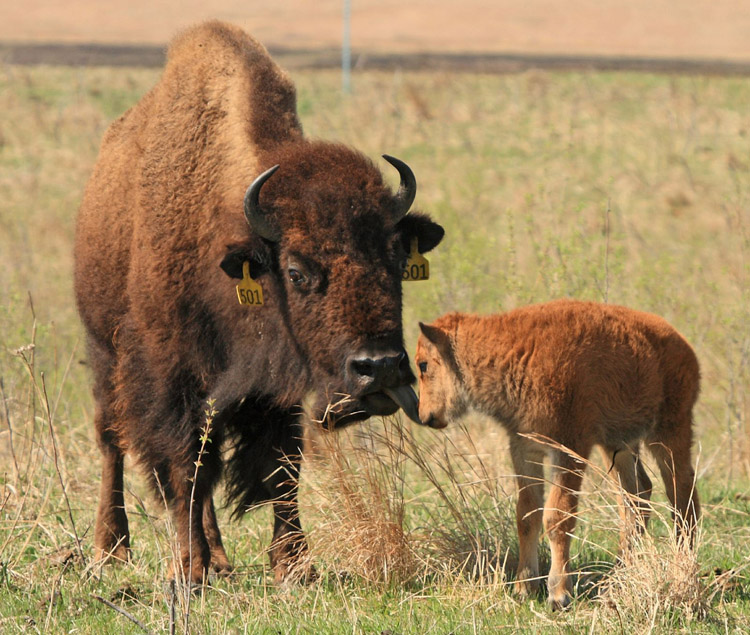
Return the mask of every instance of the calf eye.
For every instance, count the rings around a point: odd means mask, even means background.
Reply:
[[[420,362],[418,365],[419,369],[421,373],[426,373],[427,369],[427,362]]]

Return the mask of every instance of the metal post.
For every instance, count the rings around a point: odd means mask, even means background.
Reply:
[[[342,51],[342,89],[345,94],[351,94],[351,52],[350,43],[351,21],[351,0],[344,0],[343,13],[343,28]]]

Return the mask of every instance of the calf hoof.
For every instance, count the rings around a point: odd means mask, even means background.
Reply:
[[[535,596],[538,594],[540,586],[539,580],[534,576],[534,578],[517,580],[514,585],[514,591],[518,598],[524,600]]]
[[[562,593],[555,596],[551,595],[549,596],[547,601],[548,605],[552,611],[561,611],[566,609],[570,605],[571,601],[571,596],[567,593]]]

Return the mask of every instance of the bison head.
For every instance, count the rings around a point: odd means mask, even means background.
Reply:
[[[407,165],[395,158],[385,157],[400,173],[400,186],[395,195],[384,183],[380,172],[369,159],[348,148],[330,143],[294,143],[267,159],[272,165],[251,184],[245,197],[245,213],[251,233],[248,245],[230,248],[221,266],[232,277],[241,277],[241,262],[251,259],[255,276],[273,278],[274,299],[297,351],[310,370],[311,387],[318,394],[315,416],[325,424],[343,425],[375,415],[389,415],[401,406],[409,417],[418,422],[417,401],[411,386],[415,380],[403,345],[401,280],[411,241],[416,238],[422,254],[434,248],[443,237],[443,229],[423,214],[407,213],[416,193],[416,179]],[[264,249],[257,249],[259,236]]]

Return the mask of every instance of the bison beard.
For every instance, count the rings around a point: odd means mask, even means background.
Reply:
[[[123,495],[123,456],[129,451],[169,502],[180,544],[182,572],[193,582],[202,582],[209,571],[226,572],[231,569],[221,540],[211,495],[223,471],[238,515],[259,502],[273,501],[275,520],[271,559],[277,581],[305,573],[302,556],[306,548],[296,502],[300,458],[301,404],[312,392],[316,395],[313,416],[335,427],[401,408],[417,419],[412,373],[403,345],[401,275],[412,239],[417,239],[420,252],[429,251],[442,240],[443,229],[421,213],[407,213],[417,186],[410,168],[396,158],[384,157],[399,172],[401,184],[395,195],[384,183],[379,169],[360,153],[341,145],[304,139],[297,116],[294,87],[259,44],[235,27],[213,21],[184,32],[172,43],[164,73],[157,85],[107,131],[79,213],[75,249],[75,287],[79,311],[87,333],[96,402],[95,426],[104,464],[94,540],[100,560],[129,558],[130,539]],[[247,261],[251,276],[263,286],[263,307],[239,306],[234,287]],[[215,410],[206,452],[194,480],[208,404]]]

